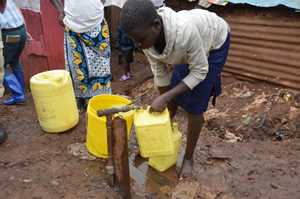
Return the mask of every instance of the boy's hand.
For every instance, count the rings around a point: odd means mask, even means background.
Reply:
[[[170,102],[177,96],[189,90],[189,88],[184,84],[186,83],[181,82],[175,87],[171,89],[170,88],[169,86],[165,87],[159,87],[159,92],[160,90],[161,95],[153,101],[152,106],[151,104],[150,112],[163,112],[167,106],[169,102]]]
[[[163,95],[160,96],[154,100],[152,104],[151,103],[150,112],[163,112],[166,108],[168,104],[168,102],[167,98]]]

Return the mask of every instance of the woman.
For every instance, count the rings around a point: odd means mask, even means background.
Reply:
[[[86,103],[88,99],[96,95],[104,93],[111,93],[110,81],[111,79],[110,60],[111,52],[109,40],[109,31],[108,26],[104,18],[104,7],[101,0],[87,0],[83,1],[71,0],[65,0],[64,7],[60,0],[51,0],[53,4],[59,12],[59,23],[65,27],[65,43],[64,41],[66,66],[71,73],[75,94],[81,108],[86,108]]]

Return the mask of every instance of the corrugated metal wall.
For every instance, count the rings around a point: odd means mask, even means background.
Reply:
[[[280,6],[272,8],[260,8],[243,4],[239,5],[234,4],[230,4],[226,6],[213,6],[209,9],[222,16],[230,23],[232,38],[230,53],[224,71],[241,78],[262,80],[300,90],[300,13],[286,7]],[[173,0],[167,0],[167,4],[177,10],[186,9],[189,1]]]
[[[224,69],[224,71],[238,76],[262,80],[289,87],[293,88],[300,89],[300,13],[296,13],[291,10],[282,7],[269,9],[255,8],[248,6],[231,6],[231,7],[223,9],[221,13],[231,26],[232,39],[229,58]]]
[[[236,18],[232,17],[226,17],[232,29],[232,40],[230,54],[224,70],[231,73],[244,76],[267,81],[295,88],[300,89],[300,21],[296,22],[284,22],[280,20],[255,19],[257,20],[250,19],[245,16]]]

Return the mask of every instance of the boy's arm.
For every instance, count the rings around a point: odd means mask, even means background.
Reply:
[[[172,100],[174,98],[178,95],[190,89],[182,82],[178,84],[175,88],[171,89],[170,84],[171,77],[171,73],[169,73],[167,68],[165,64],[156,61],[151,59],[150,57],[146,55],[147,56],[151,66],[152,71],[154,75],[155,86],[156,85],[157,86],[160,93],[160,96],[155,99],[151,105],[151,107],[150,111],[155,112],[162,112]]]
[[[177,85],[177,86],[171,89],[169,88],[171,87],[159,87],[159,90],[161,95],[155,99],[151,105],[150,111],[155,112],[163,112],[168,105],[169,104],[171,103],[174,98],[182,93],[186,92],[186,91],[190,90],[188,86],[185,83],[181,82]]]
[[[190,26],[189,30],[190,31],[186,34],[189,39],[188,39],[186,44],[187,48],[187,60],[189,67],[189,74],[182,80],[191,90],[195,87],[201,82],[205,79],[208,73],[209,69],[208,57],[207,56],[204,48],[202,39],[199,34],[196,28]]]
[[[208,62],[204,48],[200,45],[203,43],[200,36],[195,28],[192,27],[188,29],[186,36],[190,39],[186,40],[184,45],[188,46],[187,49],[187,61],[189,65],[189,69],[190,71],[188,75],[175,87],[162,94],[162,95],[155,99],[151,106],[151,110],[157,112],[162,112],[166,108],[167,104],[171,102],[174,98],[183,93],[196,87],[199,83],[205,79],[208,72]]]
[[[165,64],[162,63],[150,58],[147,54],[148,53],[144,51],[145,54],[148,59],[149,63],[150,63],[151,69],[154,75],[154,81],[159,91],[160,95],[159,97],[155,99],[151,106],[151,107],[150,111],[157,112],[161,112],[166,108],[167,104],[168,103],[164,100],[167,98],[163,97],[161,96],[163,96],[170,91],[171,88],[170,85],[171,74],[169,73],[167,68]]]

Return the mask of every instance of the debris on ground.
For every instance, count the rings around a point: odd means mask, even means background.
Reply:
[[[219,110],[215,108],[214,108],[212,109],[211,109],[206,112],[205,113],[205,121],[212,120],[210,119],[217,118],[224,118],[228,117],[227,111],[223,112],[222,112]]]
[[[204,199],[233,199],[233,197],[231,195],[224,192],[218,192],[216,193],[210,190],[210,188],[204,185],[200,185],[198,191],[197,198]]]
[[[294,96],[292,92],[289,91],[284,89],[285,90],[280,90],[279,93],[279,97],[286,103],[292,102],[294,100]]]
[[[56,180],[52,180],[51,183],[53,186],[59,186],[61,184]]]
[[[197,193],[199,189],[199,183],[197,182],[192,182],[184,181],[180,183],[175,187],[174,193],[172,195],[172,199],[192,199],[196,198]]]
[[[293,106],[291,106],[290,109],[288,116],[288,119],[291,121],[296,120],[300,118],[300,108],[297,108]]]
[[[30,183],[34,180],[30,179],[21,179],[19,180],[25,183]]]
[[[233,97],[236,98],[247,98],[252,97],[255,93],[248,88],[249,87],[244,86],[241,88],[234,87],[233,90]]]
[[[214,161],[219,161],[217,162],[224,161],[222,162],[227,161],[231,161],[232,159],[227,153],[220,149],[216,147],[212,146],[209,149],[208,153],[209,157],[208,155],[206,163],[211,164],[213,164]]]
[[[225,141],[229,143],[235,143],[239,141],[242,141],[242,139],[229,131],[230,130],[226,129],[224,137],[225,137]]]
[[[292,198],[299,193],[300,147],[300,94],[290,89],[282,89],[275,86],[259,82],[254,84],[229,77],[224,77],[223,94],[217,98],[217,107],[210,106],[206,114],[206,122],[195,151],[193,180],[191,185],[183,179],[177,186],[178,179],[174,180],[175,173],[172,169],[159,175],[145,164],[135,161],[131,165],[139,173],[132,179],[133,185],[132,190],[138,198],[161,198],[157,192],[161,192],[165,198],[180,196],[179,198],[220,199],[257,198],[288,199]],[[104,161],[84,161],[80,159],[97,159],[88,154],[83,142],[86,137],[86,125],[85,114],[81,114],[80,124],[69,133],[57,135],[50,135],[42,132],[37,121],[31,95],[28,93],[28,100],[25,106],[17,106],[7,107],[0,104],[0,122],[8,134],[8,141],[0,147],[0,198],[42,198],[46,199],[59,198],[97,198],[101,197],[109,199],[119,198],[118,193],[107,185]],[[130,96],[133,101],[139,96],[143,104],[150,104],[158,94],[151,78],[151,70],[147,75],[143,64],[133,65],[133,72],[137,74],[130,80],[124,83],[116,82],[112,83],[114,93]],[[179,109],[175,119],[180,125],[183,135],[184,145],[186,141],[187,118],[183,110]],[[282,90],[288,91],[292,96],[292,101],[288,95],[281,97]],[[117,66],[112,69],[122,72],[121,68]],[[131,147],[131,151],[137,151],[137,148]],[[227,139],[235,144],[226,143]],[[241,138],[242,142],[238,142]]]
[[[68,146],[68,153],[74,155],[72,156],[78,157],[83,160],[96,160],[96,157],[91,155],[88,151],[86,147],[85,143],[75,143]]]
[[[241,121],[243,125],[247,126],[252,122],[253,118],[251,115],[247,114],[243,115],[242,116],[242,121]]]
[[[242,110],[247,111],[251,110],[252,109],[258,108],[260,106],[264,104],[268,101],[268,97],[264,92],[260,95],[256,96],[253,102],[249,105],[247,105],[243,108],[242,109]]]
[[[280,130],[279,129],[276,133],[275,131],[275,139],[279,141],[281,141],[285,138],[285,134],[284,131]]]
[[[294,98],[294,106],[298,108],[300,108],[300,93],[299,93],[295,95]]]

